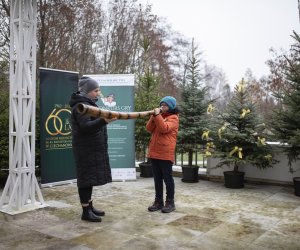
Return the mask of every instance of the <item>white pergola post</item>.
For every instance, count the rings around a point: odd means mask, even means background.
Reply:
[[[10,214],[16,214],[39,208],[46,206],[35,175],[35,120],[36,98],[36,17],[37,10],[36,7],[36,0],[11,0],[11,7],[10,11],[11,15],[10,26],[10,93],[9,116],[9,175],[0,200],[0,211]]]

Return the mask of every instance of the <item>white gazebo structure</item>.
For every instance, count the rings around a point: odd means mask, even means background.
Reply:
[[[37,25],[36,15],[37,11],[36,6],[36,0],[11,0],[10,16],[10,82],[9,127],[9,175],[0,200],[0,211],[9,214],[16,214],[39,208],[46,206],[39,186],[35,174],[35,121],[36,99],[36,29]]]

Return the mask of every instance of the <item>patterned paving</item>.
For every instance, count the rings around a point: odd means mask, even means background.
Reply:
[[[13,216],[0,213],[0,249],[69,249],[76,250],[99,249],[103,250],[120,249],[166,249],[170,250],[193,249],[231,249],[253,249],[257,250],[278,249],[300,249],[300,197],[294,196],[292,187],[246,184],[244,189],[228,189],[224,187],[223,183],[201,180],[197,183],[183,183],[179,177],[175,177],[176,195],[176,212],[165,214],[158,212],[151,213],[147,211],[147,207],[152,201],[154,193],[153,180],[149,178],[143,178],[137,177],[137,181],[125,182],[115,182],[107,185],[94,188],[94,206],[106,210],[106,214],[101,223],[88,223],[80,220],[81,209],[78,201],[76,184],[41,189],[47,203],[49,207]]]

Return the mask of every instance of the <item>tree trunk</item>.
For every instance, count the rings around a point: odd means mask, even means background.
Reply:
[[[193,150],[189,150],[188,153],[188,165],[191,166],[193,165]]]

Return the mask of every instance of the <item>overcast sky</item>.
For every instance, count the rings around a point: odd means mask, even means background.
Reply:
[[[300,33],[300,26],[298,12],[298,4],[297,0],[183,0],[140,0],[138,2],[152,4],[153,13],[161,17],[165,17],[174,30],[178,31],[186,37],[190,39],[194,38],[200,50],[204,51],[204,55],[208,64],[212,64],[223,69],[228,79],[230,85],[234,86],[244,75],[247,68],[251,69],[255,77],[259,79],[260,77],[269,73],[268,66],[264,63],[272,57],[269,51],[271,47],[279,51],[281,49],[288,51],[293,41],[291,37],[293,30]]]

